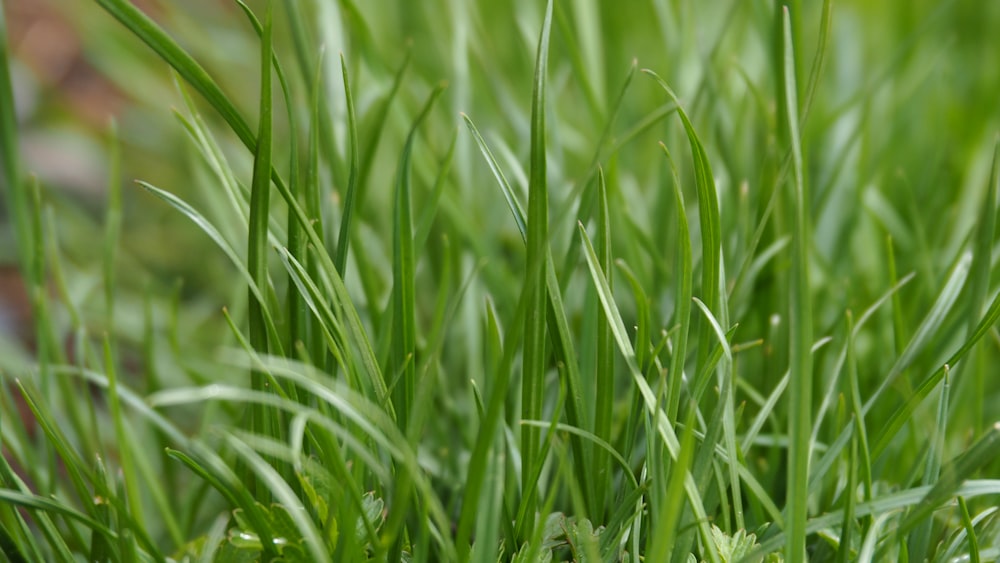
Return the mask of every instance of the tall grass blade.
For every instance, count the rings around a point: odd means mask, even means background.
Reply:
[[[541,419],[544,399],[544,385],[547,368],[546,343],[546,288],[548,247],[548,190],[546,161],[545,88],[549,41],[552,13],[552,0],[547,1],[535,62],[534,88],[532,98],[529,197],[527,223],[527,272],[524,279],[523,291],[526,303],[522,376],[522,399],[521,418],[527,420]],[[524,539],[535,526],[536,483],[532,480],[543,462],[538,457],[540,446],[540,430],[525,425],[521,430],[522,478],[522,507],[527,507],[525,521],[518,522],[519,536]]]
[[[658,403],[655,395],[637,366],[635,359],[635,353],[628,339],[628,335],[613,296],[602,271],[596,254],[583,226],[579,225],[579,231],[583,239],[584,255],[594,284],[610,325],[612,334],[620,353],[623,357],[641,396],[646,409],[653,420],[658,437],[664,442],[675,462],[679,459],[680,451],[679,441]],[[707,560],[714,563],[719,561],[719,555],[712,542],[703,500],[696,483],[690,472],[686,472],[684,488],[694,516],[695,524],[705,548]]]
[[[353,96],[351,89],[349,75],[343,53],[340,57],[347,109],[348,125],[348,144],[347,148],[350,152],[350,157],[348,171],[348,182],[337,243],[336,255],[334,263],[341,276],[345,275],[350,238],[350,228],[359,196],[359,171],[360,163],[357,121]],[[314,126],[318,127],[318,122],[314,122]]]
[[[679,176],[675,163],[665,144],[659,143],[666,157],[672,174],[674,200],[677,211],[677,242],[678,250],[676,264],[678,279],[675,288],[675,301],[676,305],[673,322],[678,327],[671,356],[670,368],[667,375],[669,379],[666,412],[669,422],[676,423],[680,402],[681,387],[687,350],[692,298],[693,272],[690,232],[685,203]]]
[[[392,349],[393,371],[401,371],[401,380],[393,390],[393,402],[400,429],[408,429],[416,385],[416,331],[414,282],[415,274],[414,236],[411,205],[410,162],[413,146],[418,128],[430,112],[434,104],[443,91],[443,86],[438,86],[433,91],[412,126],[400,158],[395,190],[393,234],[393,344]]]
[[[613,441],[612,430],[615,395],[614,345],[603,309],[598,309],[595,348],[596,352],[596,377],[594,425],[594,435],[609,444]],[[610,217],[608,203],[607,187],[603,170],[599,170],[598,183],[597,251],[601,266],[611,282],[610,276],[612,263]],[[590,510],[591,518],[603,523],[607,491],[613,490],[610,460],[603,449],[599,448],[595,450],[592,465],[593,477],[593,498]]]
[[[251,189],[247,260],[247,268],[256,286],[264,288],[268,286],[268,230],[269,226],[272,147],[272,23],[273,5],[269,0],[264,21],[260,55],[260,92],[259,125],[255,150]],[[249,344],[260,353],[267,353],[269,345],[264,312],[268,305],[251,294],[249,301],[248,315],[249,327]],[[280,434],[279,423],[274,414],[259,404],[249,410],[249,428],[256,434],[276,437]],[[250,377],[252,390],[263,390],[267,388],[266,375],[253,370]],[[265,489],[255,482],[252,487],[259,499],[265,502],[270,498]]]
[[[786,6],[782,15],[784,55],[783,76],[785,108],[787,112],[788,138],[792,152],[793,181],[792,190],[795,213],[789,311],[790,384],[789,389],[790,411],[788,423],[789,436],[786,522],[789,532],[788,542],[785,547],[785,558],[790,563],[800,563],[806,559],[806,523],[808,515],[809,479],[811,451],[809,442],[812,426],[812,304],[809,273],[809,254],[811,249],[810,198],[803,176],[803,163],[799,127],[797,88],[790,16]]]

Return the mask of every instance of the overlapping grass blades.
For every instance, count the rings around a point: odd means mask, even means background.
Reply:
[[[64,4],[76,16],[101,6],[154,52],[118,60],[96,33],[83,43],[99,68],[148,62],[176,73],[181,111],[174,111],[194,158],[140,170],[141,205],[121,191],[120,170],[132,171],[139,115],[144,139],[161,130],[149,110],[124,116],[114,132],[104,232],[68,212],[70,199],[22,175],[6,47],[0,56],[3,179],[36,322],[34,363],[0,357],[3,456],[0,468],[0,551],[9,560],[533,561],[538,560],[756,561],[758,557],[847,561],[862,558],[990,559],[998,552],[996,457],[1000,442],[988,374],[1000,304],[993,285],[1000,142],[989,173],[979,151],[982,131],[952,118],[959,109],[919,111],[948,149],[939,162],[927,157],[923,127],[896,121],[925,100],[946,99],[920,40],[935,20],[886,36],[910,38],[876,77],[852,86],[854,56],[880,55],[865,41],[845,50],[841,21],[872,29],[861,17],[892,9],[800,3],[761,10],[740,2],[571,3],[402,2],[389,14],[359,2],[294,2],[259,17],[241,0],[243,30],[213,37],[178,2],[144,13],[129,0]],[[130,214],[151,203],[195,224],[222,253],[226,275],[166,291],[139,266],[150,250]],[[215,41],[253,48],[252,65],[201,51]],[[659,79],[634,85],[635,52],[670,81]],[[813,28],[820,34],[807,81],[801,40]],[[96,274],[70,245],[96,239]],[[261,77],[259,92],[226,91],[244,78],[228,67]],[[312,43],[319,36],[340,53],[339,66]],[[295,72],[284,76],[284,49],[294,49]],[[944,5],[936,13],[968,17],[970,10]],[[232,130],[217,132],[203,102]],[[964,33],[939,56],[969,47]],[[919,196],[935,201],[933,213],[914,203]],[[777,48],[762,59],[761,36]],[[512,216],[496,216],[501,197]]]

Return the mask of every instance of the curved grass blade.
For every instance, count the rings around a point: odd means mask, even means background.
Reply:
[[[202,459],[203,447],[198,447],[194,453],[194,457],[178,450],[168,449],[166,453],[170,457],[179,461],[210,485],[230,502],[231,506],[237,507],[243,511],[243,515],[251,524],[254,530],[260,538],[265,557],[277,557],[271,532],[271,528],[260,504],[255,501],[247,489],[234,473],[226,466],[213,459]]]
[[[859,517],[874,516],[892,511],[916,506],[926,499],[933,488],[929,486],[922,486],[887,494],[867,502],[856,504],[855,515]],[[969,498],[996,495],[1000,494],[1000,480],[984,479],[964,481],[944,497],[952,496]],[[812,534],[824,529],[836,527],[843,519],[843,510],[836,510],[811,519],[806,526],[807,533]],[[780,532],[763,541],[755,551],[744,557],[743,562],[754,561],[757,556],[779,549],[787,542],[787,533]],[[994,440],[997,433],[991,430]],[[949,487],[954,486],[953,482]]]
[[[138,185],[176,209],[190,220],[200,229],[219,247],[248,284],[249,291],[253,297],[261,302],[266,302],[263,292],[264,287],[258,286],[246,265],[237,252],[207,218],[182,199],[151,184],[137,179]],[[277,339],[278,335],[273,318],[268,308],[263,308],[264,321],[271,338]]]
[[[183,79],[194,87],[219,113],[250,151],[255,151],[257,142],[249,125],[230,100],[206,71],[155,22],[127,0],[94,0],[113,17],[119,21],[174,69]]]
[[[674,103],[687,135],[694,161],[695,175],[699,206],[699,217],[702,235],[702,285],[703,301],[722,325],[728,326],[728,312],[722,308],[722,286],[721,271],[722,259],[721,232],[718,197],[715,182],[705,150],[679,100],[667,83],[654,72],[644,68],[642,72],[651,76],[665,91]],[[708,325],[702,324],[699,334],[699,349],[696,373],[701,373],[710,353],[711,329]]]
[[[496,180],[507,204],[513,216],[519,232],[524,242],[527,243],[527,228],[524,210],[513,189],[503,172],[489,147],[469,116],[462,112],[461,116],[465,122]]]

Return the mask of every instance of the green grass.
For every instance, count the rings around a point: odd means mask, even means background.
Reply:
[[[33,317],[25,331],[0,333],[0,553],[4,561],[677,561],[988,561],[1000,557],[1000,391],[992,376],[999,355],[996,216],[1000,187],[1000,73],[982,54],[999,50],[1000,8],[937,1],[776,3],[677,0],[611,4],[594,0],[493,2],[165,2],[145,13],[126,0],[52,1],[77,30],[87,62],[127,100],[112,124],[95,132],[52,94],[25,118],[13,99],[26,74],[5,0],[0,25],[0,123],[4,260],[18,266]],[[52,182],[24,139],[59,126],[75,128],[106,157],[106,191],[93,202]]]

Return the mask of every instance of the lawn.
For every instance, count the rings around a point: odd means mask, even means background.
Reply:
[[[0,0],[0,528],[0,553],[4,561],[546,561],[613,562],[992,561],[1000,558],[1000,368],[1000,276],[996,226],[1000,185],[1000,3],[940,0],[747,2],[738,0],[510,0],[340,0]]]

